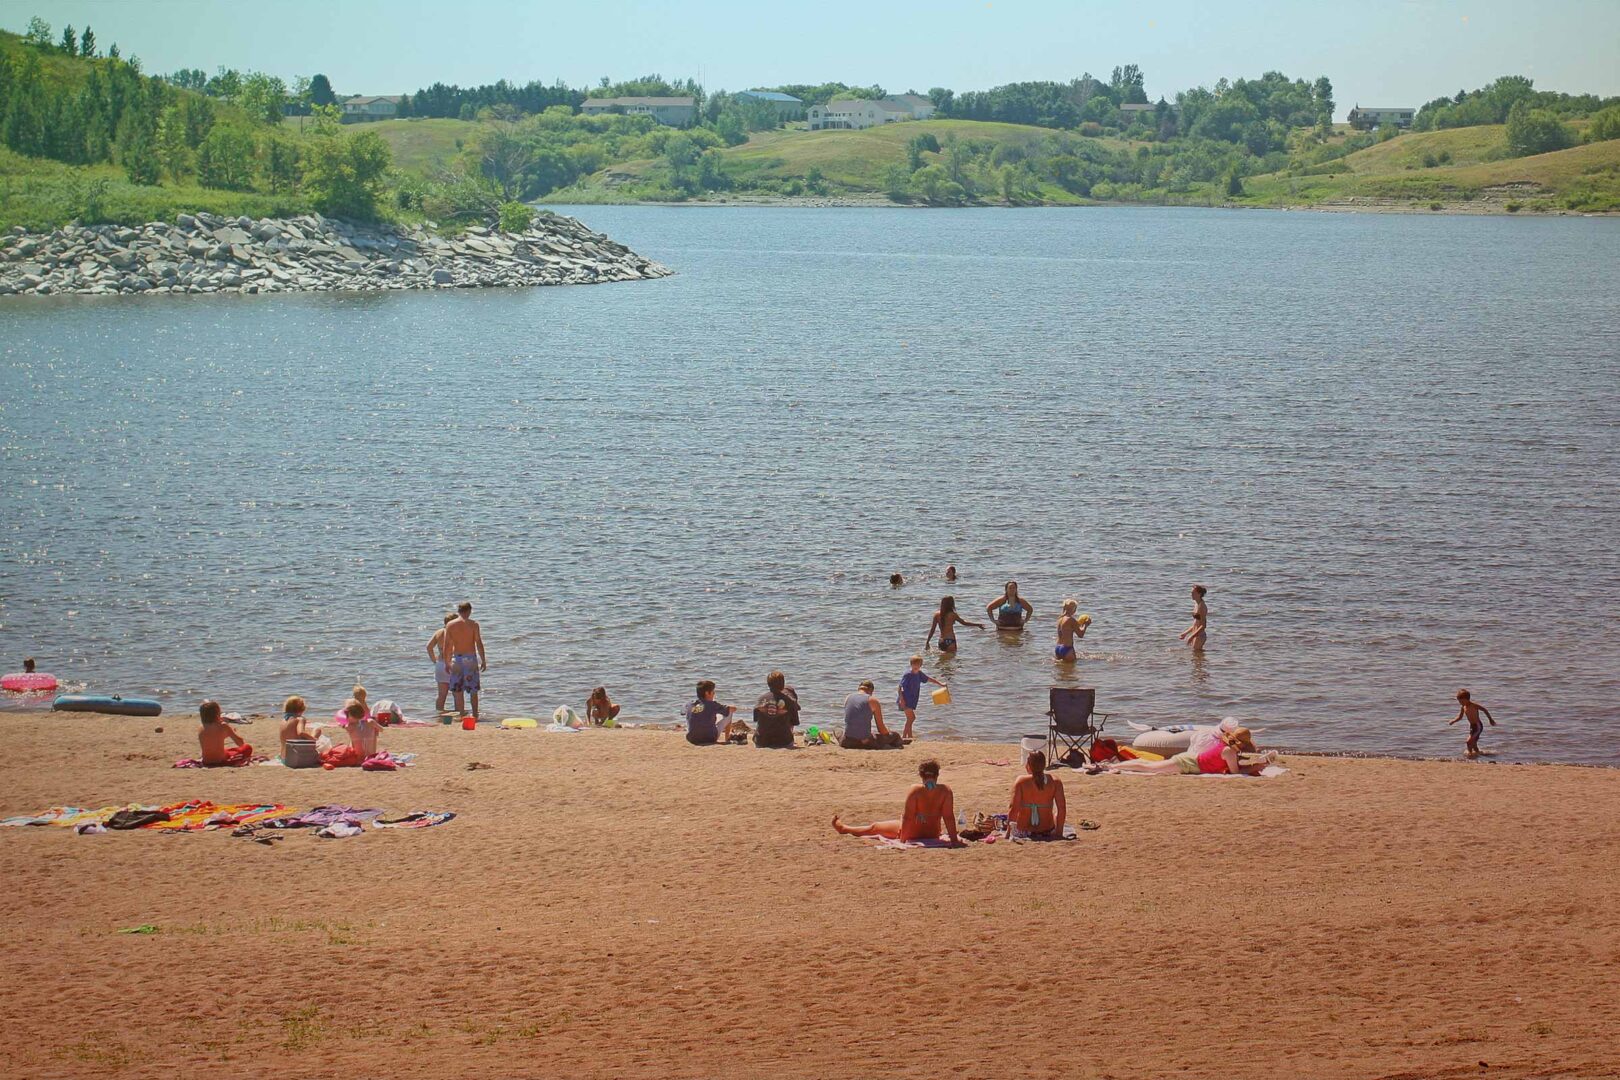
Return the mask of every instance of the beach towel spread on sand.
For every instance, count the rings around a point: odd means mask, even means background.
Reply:
[[[422,828],[431,827],[454,819],[456,815],[452,812],[413,811],[398,818],[379,818],[372,823],[373,829],[408,828]]]
[[[265,755],[255,754],[249,759],[229,760],[221,763],[217,766],[209,766],[198,758],[182,758],[175,761],[172,767],[178,769],[185,769],[219,767],[240,767],[252,764],[262,764],[270,760]]]
[[[210,802],[204,802],[180,813],[171,813],[168,819],[145,827],[158,831],[186,832],[212,830],[257,822],[286,813],[289,807],[278,804],[239,804],[217,805]]]
[[[97,809],[86,809],[74,807],[52,807],[36,815],[24,815],[7,818],[0,822],[0,826],[18,827],[23,826],[48,826],[71,827],[86,823],[105,824],[113,815],[121,810],[155,810],[155,807],[143,807],[129,805],[104,807]]]
[[[381,816],[384,811],[375,808],[359,809],[342,806],[323,805],[298,814],[271,818],[262,822],[264,828],[275,829],[322,828],[345,820],[357,823],[370,821]]]

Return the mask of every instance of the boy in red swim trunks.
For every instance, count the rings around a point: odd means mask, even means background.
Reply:
[[[209,699],[199,705],[199,717],[202,722],[198,732],[202,763],[206,766],[243,766],[252,761],[252,748],[230,725],[221,719],[221,707],[217,701]],[[227,750],[226,739],[231,740],[235,745]]]
[[[1469,723],[1470,733],[1466,744],[1465,755],[1469,758],[1479,756],[1482,752],[1477,744],[1484,727],[1480,719],[1480,712],[1484,714],[1492,726],[1497,726],[1487,707],[1472,701],[1468,690],[1460,688],[1455,695],[1460,707],[1457,716],[1448,722],[1448,726],[1466,717]]]

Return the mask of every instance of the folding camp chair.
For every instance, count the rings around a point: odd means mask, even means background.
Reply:
[[[1107,722],[1108,714],[1095,713],[1096,689],[1089,688],[1051,687],[1049,693],[1047,756],[1049,764],[1076,767],[1092,762],[1091,747]]]

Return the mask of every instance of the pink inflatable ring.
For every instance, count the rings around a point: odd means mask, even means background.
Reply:
[[[0,689],[15,692],[34,692],[55,690],[59,683],[54,675],[39,672],[29,673],[18,672],[0,676]]]

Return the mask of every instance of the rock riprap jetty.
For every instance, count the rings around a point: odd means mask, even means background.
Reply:
[[[207,213],[179,214],[174,224],[155,222],[140,226],[70,226],[47,233],[31,233],[17,226],[0,239],[0,295],[183,293],[250,293],[586,284],[665,277],[672,272],[568,217],[540,212],[528,230],[509,233],[476,226],[450,236],[424,226],[365,225],[311,215],[287,219],[227,218]]]

